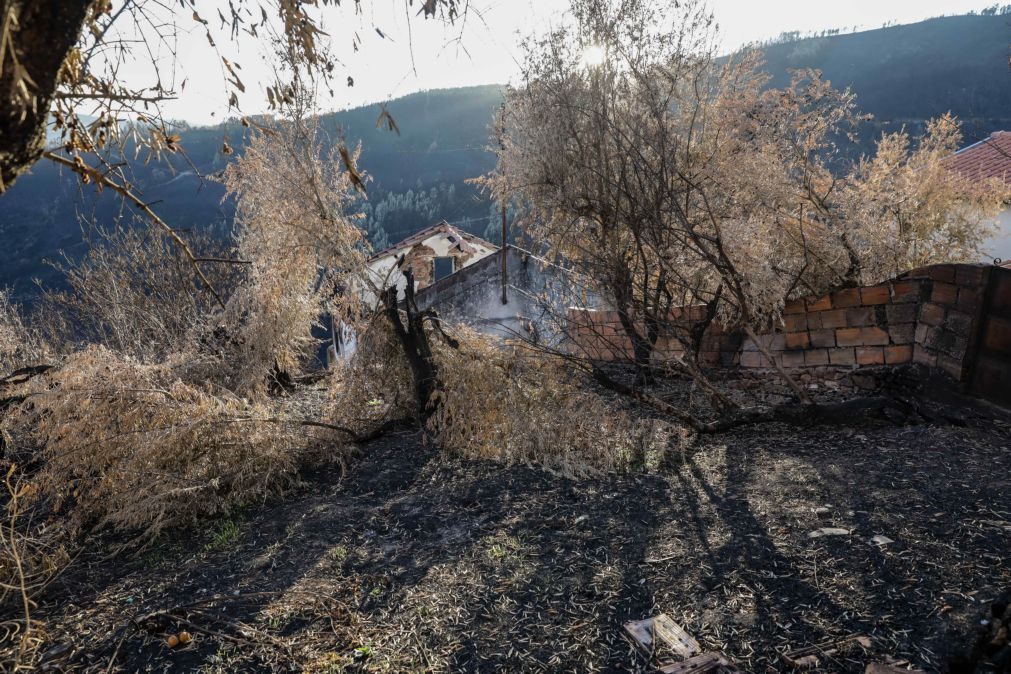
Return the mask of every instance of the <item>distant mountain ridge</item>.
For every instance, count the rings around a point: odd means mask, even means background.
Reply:
[[[1011,15],[967,15],[930,19],[922,22],[848,34],[811,38],[771,45],[764,48],[765,68],[773,75],[772,86],[789,84],[789,69],[815,67],[838,88],[851,87],[856,94],[859,109],[874,114],[874,131],[896,130],[904,125],[915,132],[921,129],[926,120],[951,111],[960,118],[968,141],[987,137],[992,131],[1011,128],[1011,71],[1009,65],[1011,38]]]
[[[857,33],[808,38],[764,46],[766,66],[776,87],[788,83],[790,69],[816,67],[837,87],[851,87],[857,95],[858,108],[875,116],[861,139],[860,151],[869,150],[879,133],[904,127],[918,133],[927,119],[951,111],[963,120],[967,144],[999,129],[1011,129],[1011,73],[1008,68],[1008,50],[1011,43],[1011,16],[969,16],[943,18]],[[494,237],[498,227],[493,204],[468,181],[494,167],[489,126],[502,98],[501,86],[484,86],[416,93],[386,104],[402,134],[375,128],[379,106],[373,105],[325,115],[323,125],[328,133],[364,145],[360,164],[371,176],[368,199],[361,204],[370,238],[381,247],[443,219],[475,234]],[[58,286],[61,278],[42,260],[57,258],[62,250],[73,258],[85,249],[86,233],[79,224],[81,216],[92,217],[108,227],[123,210],[111,194],[99,195],[50,163],[40,162],[30,175],[22,177],[0,202],[0,286],[12,286],[17,296],[30,299],[34,291],[33,277],[50,286]],[[241,154],[246,130],[234,121],[217,126],[185,129],[181,133],[189,162],[174,156],[169,164],[155,162],[133,166],[134,182],[162,216],[176,228],[228,231],[234,207],[223,200],[222,186],[198,177],[218,173],[232,158],[221,151],[225,140]]]

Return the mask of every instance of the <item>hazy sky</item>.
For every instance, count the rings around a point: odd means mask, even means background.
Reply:
[[[419,19],[411,22],[409,39],[404,0],[373,0],[363,17],[352,20],[347,9],[329,11],[323,22],[355,86],[347,88],[344,71],[336,78],[335,97],[324,102],[330,110],[386,100],[419,90],[511,81],[516,76],[519,36],[542,30],[561,19],[567,0],[472,0],[473,11],[462,30]],[[818,31],[830,28],[876,28],[887,22],[908,23],[943,14],[961,14],[993,4],[976,0],[850,0],[841,3],[815,0],[709,0],[719,25],[724,49],[729,51],[743,44],[775,37],[785,31]],[[187,81],[178,101],[168,103],[164,109],[166,116],[200,124],[213,123],[228,115],[218,57],[208,46],[202,30],[192,30],[179,37],[179,85],[185,75]],[[261,43],[247,42],[237,45],[222,43],[222,54],[240,63],[248,92],[240,101],[245,113],[261,112],[265,98],[257,80],[266,73]],[[356,31],[363,41],[359,53],[350,50],[351,34]],[[129,71],[137,85],[148,79],[139,68]],[[381,38],[374,29],[379,28],[387,37]]]

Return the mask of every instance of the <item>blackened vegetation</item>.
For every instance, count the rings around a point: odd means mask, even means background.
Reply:
[[[621,636],[622,624],[666,611],[708,649],[720,649],[749,672],[793,672],[779,655],[862,633],[871,646],[823,657],[819,671],[862,674],[868,663],[908,660],[916,670],[941,671],[975,638],[981,614],[1005,588],[1011,521],[1006,502],[1011,466],[1007,424],[995,422],[979,428],[884,426],[803,430],[775,425],[737,431],[662,456],[657,474],[570,480],[537,469],[446,456],[414,434],[394,434],[364,449],[361,460],[338,486],[325,470],[309,491],[235,519],[238,535],[231,543],[216,543],[214,522],[116,564],[103,563],[104,550],[92,547],[41,599],[35,616],[46,621],[54,660],[83,670],[258,671],[649,671]],[[196,636],[193,646],[169,650],[163,638],[185,628]],[[810,538],[819,527],[841,527],[848,535]]]
[[[54,366],[47,364],[42,364],[21,368],[0,378],[0,420],[10,407],[11,408],[24,402],[27,398],[22,394],[7,395],[5,390],[23,383],[36,376],[41,375],[51,370]],[[0,460],[4,460],[6,456],[6,441],[4,435],[0,432]]]
[[[1011,590],[1008,590],[993,601],[982,616],[976,635],[971,647],[967,649],[965,654],[956,656],[951,663],[951,674],[973,674],[977,672],[995,672],[1002,673],[1011,672],[1011,617]]]
[[[710,400],[711,408],[700,413],[684,405],[670,402],[662,381],[651,387],[639,386],[638,374],[635,384],[629,383],[618,368],[593,367],[592,374],[595,382],[603,388],[626,397],[643,407],[678,420],[700,434],[718,434],[746,425],[780,423],[803,427],[830,425],[846,426],[871,422],[883,422],[901,425],[926,423],[965,426],[985,415],[974,400],[961,394],[956,383],[944,375],[921,364],[909,364],[898,366],[864,367],[854,372],[855,377],[865,382],[869,394],[838,401],[824,401],[805,404],[798,400],[772,405],[721,405],[721,400]]]

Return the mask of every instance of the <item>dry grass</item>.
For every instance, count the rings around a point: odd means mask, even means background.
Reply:
[[[329,382],[329,397],[326,414],[327,421],[353,430],[358,433],[365,433],[387,421],[408,418],[414,413],[414,401],[410,371],[402,350],[387,321],[382,316],[378,316],[365,326],[358,342],[358,349],[350,362],[338,365],[332,373]]]
[[[283,405],[267,400],[251,401],[182,382],[169,364],[145,365],[101,347],[90,347],[74,355],[50,375],[32,383],[27,393],[29,404],[23,405],[5,421],[11,436],[21,449],[36,447],[43,466],[33,480],[37,498],[44,500],[77,531],[92,525],[109,526],[151,538],[167,527],[194,523],[199,517],[231,512],[237,507],[281,493],[297,484],[300,465],[319,441],[339,442],[323,429],[294,429],[302,419],[286,417]]]
[[[562,360],[520,347],[504,349],[491,338],[463,329],[454,335],[460,339],[460,349],[442,346],[437,351],[443,387],[436,395],[440,406],[428,424],[443,447],[473,458],[488,458],[509,463],[533,463],[571,475],[637,467],[681,437],[684,430],[672,423],[643,418],[597,395],[583,374],[575,372]]]
[[[87,254],[77,262],[56,265],[65,274],[68,291],[48,293],[44,298],[45,326],[55,343],[67,342],[71,349],[79,342],[97,343],[146,363],[158,362],[200,340],[213,327],[215,299],[196,285],[191,264],[165,232],[141,228],[135,229],[98,230]],[[216,290],[227,298],[243,280],[244,265],[205,264],[205,272]],[[202,258],[231,258],[229,248],[206,234],[192,236],[189,246]]]
[[[69,562],[70,558],[59,527],[50,526],[36,517],[36,511],[30,507],[32,487],[18,467],[12,464],[8,467],[3,482],[4,491],[2,497],[4,505],[0,522],[0,609],[10,612],[10,619],[0,620],[0,670],[14,672],[31,670],[30,664],[45,638],[44,624],[32,618],[35,605],[33,597],[47,586]]]
[[[45,352],[45,346],[40,336],[26,324],[20,307],[12,300],[9,290],[0,288],[0,377],[15,369],[37,361]]]

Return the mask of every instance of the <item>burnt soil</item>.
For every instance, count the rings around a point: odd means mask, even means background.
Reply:
[[[337,468],[308,477],[306,487],[284,499],[174,536],[137,554],[110,557],[106,545],[92,545],[50,589],[33,616],[49,625],[43,669],[51,671],[391,671],[534,672],[651,671],[622,636],[622,623],[665,612],[710,650],[721,650],[750,672],[789,671],[780,654],[855,634],[869,636],[869,644],[818,655],[821,671],[863,672],[867,663],[903,660],[928,671],[946,670],[949,659],[968,644],[987,602],[1011,585],[1011,425],[991,418],[967,428],[931,425],[804,429],[775,426],[751,427],[670,450],[648,474],[571,479],[528,466],[509,466],[451,456],[423,443],[420,434],[403,430],[368,445],[343,478]],[[164,637],[186,628],[193,642],[170,650]],[[809,537],[822,526],[846,529],[849,534]]]

